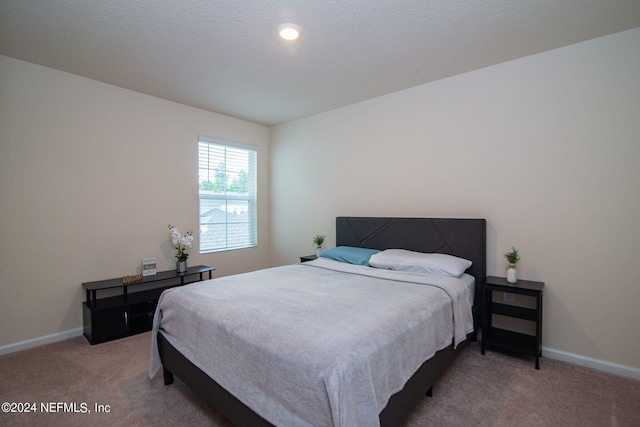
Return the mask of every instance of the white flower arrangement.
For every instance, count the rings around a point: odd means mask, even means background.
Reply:
[[[186,261],[190,255],[186,252],[186,248],[191,247],[193,239],[193,232],[190,230],[183,236],[177,228],[169,224],[168,226],[170,231],[172,243],[177,251],[176,257],[178,261]]]

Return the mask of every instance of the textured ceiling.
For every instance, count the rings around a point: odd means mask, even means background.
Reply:
[[[158,97],[268,125],[277,124],[475,69],[640,26],[640,0],[282,0],[0,0],[0,54],[65,71]],[[294,44],[276,39],[276,27],[283,22],[295,22],[303,28],[302,38]]]

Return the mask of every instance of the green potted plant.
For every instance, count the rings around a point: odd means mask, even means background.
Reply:
[[[313,237],[313,244],[315,245],[316,249],[316,255],[319,256],[321,252],[323,243],[327,236],[318,234]]]
[[[516,265],[520,260],[519,250],[512,246],[511,250],[505,253],[504,252],[504,256],[507,260],[509,264],[506,272],[507,278],[508,283],[517,283],[517,274]]]

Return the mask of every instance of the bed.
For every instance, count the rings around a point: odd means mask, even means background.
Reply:
[[[155,315],[150,377],[156,373],[161,364],[166,385],[172,383],[174,374],[197,391],[201,397],[236,425],[399,425],[422,397],[431,393],[433,384],[476,331],[480,294],[479,287],[486,277],[486,221],[480,219],[403,218],[337,217],[336,222],[336,246],[380,250],[400,248],[416,252],[446,254],[472,261],[466,273],[474,277],[473,310],[467,315],[462,310],[461,296],[454,298],[452,289],[459,289],[459,279],[432,277],[425,279],[418,274],[346,264],[327,259],[218,279],[172,290],[162,297]],[[287,323],[283,311],[292,311],[296,321]],[[434,326],[451,320],[451,325]],[[203,317],[215,317],[211,324]],[[274,298],[271,288],[279,288]],[[248,329],[259,334],[250,335]]]

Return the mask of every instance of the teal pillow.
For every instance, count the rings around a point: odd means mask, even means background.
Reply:
[[[323,257],[346,263],[360,265],[368,266],[370,257],[380,251],[378,250],[365,248],[344,246],[340,246],[338,247],[332,248],[321,252],[320,257]]]

